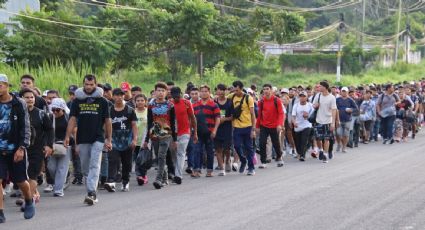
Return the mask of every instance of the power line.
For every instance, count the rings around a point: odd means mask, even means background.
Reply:
[[[19,29],[23,31],[24,31],[41,35],[53,37],[65,39],[72,40],[80,41],[91,42],[96,42],[113,43],[120,44],[120,43],[112,41],[102,40],[95,40],[87,39],[72,37],[65,36],[52,34],[43,32],[37,31],[21,28]]]
[[[0,11],[2,11],[8,14],[19,16],[35,20],[37,20],[45,22],[54,24],[61,25],[76,27],[89,29],[93,29],[112,30],[122,30],[120,31],[127,30],[127,29],[116,28],[106,27],[101,27],[85,25],[76,24],[65,22],[59,21],[55,21],[43,18],[36,17],[24,14],[12,12],[2,9],[0,9]]]
[[[265,7],[269,7],[270,8],[284,10],[298,12],[312,12],[325,11],[329,11],[344,8],[351,6],[356,5],[362,2],[362,0],[346,2],[341,4],[338,4],[338,2],[329,4],[329,5],[313,8],[308,8],[294,7],[286,6],[275,4],[264,2],[258,0],[252,1],[248,0],[244,0],[246,1],[253,4]]]
[[[126,10],[137,11],[144,11],[142,12],[148,11],[148,9],[140,8],[133,7],[116,4],[114,4],[103,2],[93,1],[93,0],[90,2],[85,2],[74,0],[70,0],[68,1],[80,4],[95,6],[99,7],[103,7],[107,6],[113,8]]]

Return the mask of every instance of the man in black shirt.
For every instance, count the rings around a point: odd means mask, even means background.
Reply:
[[[45,149],[48,147],[52,148],[53,144],[54,135],[54,131],[53,127],[52,120],[48,114],[43,110],[38,109],[34,106],[35,102],[35,94],[32,90],[27,88],[20,91],[20,97],[24,99],[27,105],[29,115],[31,131],[31,142],[29,147],[27,151],[28,163],[27,173],[29,178],[29,182],[31,190],[33,196],[37,201],[40,197],[37,188],[37,177],[41,174],[43,163],[45,156]]]
[[[93,205],[98,201],[96,193],[98,183],[101,164],[102,152],[104,145],[109,151],[112,147],[111,139],[112,125],[107,101],[103,96],[103,90],[96,85],[96,77],[93,75],[86,75],[84,78],[84,86],[76,91],[76,98],[72,104],[69,122],[64,143],[65,147],[69,146],[70,135],[77,126],[77,141],[83,174],[86,178],[86,186],[88,194],[84,200],[84,204]]]

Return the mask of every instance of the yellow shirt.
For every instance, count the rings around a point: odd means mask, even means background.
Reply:
[[[252,126],[252,124],[250,108],[254,108],[254,102],[253,97],[249,96],[248,99],[248,103],[246,103],[246,98],[244,98],[244,100],[242,104],[242,111],[241,116],[237,119],[233,119],[232,124],[234,128],[244,128]],[[233,93],[228,96],[229,100],[233,98],[233,103],[234,108],[238,106],[239,106],[241,100],[243,96],[241,97],[235,96],[234,99],[233,97]],[[245,97],[248,96],[247,94]]]

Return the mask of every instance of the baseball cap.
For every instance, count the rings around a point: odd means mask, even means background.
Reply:
[[[123,95],[126,93],[120,88],[116,88],[114,89],[113,90],[112,94],[115,95],[121,95],[119,94]]]
[[[282,88],[280,92],[283,93],[287,93],[288,94],[289,93],[289,89],[285,88],[283,88],[283,90]]]
[[[8,79],[8,77],[4,74],[0,74],[0,82],[9,84]]]
[[[349,91],[347,87],[342,87],[341,92],[344,91],[348,92]]]
[[[132,90],[131,89],[131,87],[129,83],[127,82],[122,82],[120,86],[121,90],[125,92],[128,91]]]
[[[71,93],[75,93],[75,92],[78,88],[78,86],[74,85],[70,85],[68,88],[68,92]]]
[[[43,97],[47,97],[48,93],[50,90],[46,90],[44,91],[43,91],[42,95]]]
[[[307,96],[307,93],[305,91],[301,91],[299,94],[299,96]]]

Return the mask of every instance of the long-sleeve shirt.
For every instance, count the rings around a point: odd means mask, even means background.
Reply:
[[[281,126],[283,125],[284,117],[284,113],[282,104],[281,100],[273,95],[268,99],[265,97],[259,101],[258,105],[259,107],[259,111],[256,123],[256,127],[259,128],[262,126],[268,128],[277,128],[277,126]]]
[[[149,138],[155,137],[153,138],[161,138],[165,137],[172,136],[173,141],[177,141],[177,137],[175,119],[176,118],[175,113],[174,106],[171,102],[167,101],[160,103],[156,102],[156,100],[152,100],[148,106],[148,119],[147,123],[148,127],[147,126],[148,134],[145,138],[145,142],[149,142]]]

